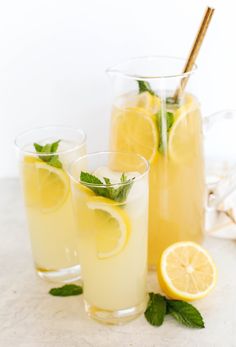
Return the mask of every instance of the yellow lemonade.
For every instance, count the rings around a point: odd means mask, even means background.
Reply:
[[[156,94],[146,91],[140,94],[130,93],[117,98],[113,108],[110,141],[111,150],[134,152],[141,154],[150,162],[149,187],[150,191],[149,196],[149,267],[155,267],[163,250],[171,244],[180,241],[192,241],[201,242],[203,236],[204,214],[204,183],[203,162],[201,116],[198,101],[193,95],[185,93],[181,104],[159,98]]]
[[[59,156],[55,154],[48,156],[50,158],[60,159],[61,167],[57,167],[57,162],[47,163],[47,155],[32,154],[24,148],[25,154],[21,160],[21,171],[26,211],[34,261],[37,272],[43,277],[47,278],[47,273],[62,271],[79,265],[78,236],[73,209],[70,182],[66,169],[71,155],[77,157],[85,152],[85,147],[78,148],[73,152],[67,154],[66,151],[71,148],[76,147],[76,144],[68,141],[61,141],[59,150],[63,149],[65,153],[61,152]],[[65,274],[65,280],[70,278],[70,274]]]
[[[147,238],[148,216],[148,175],[135,179],[125,201],[116,201],[104,196],[97,195],[97,191],[92,190],[80,183],[73,182],[73,190],[75,213],[77,217],[79,238],[79,246],[81,270],[83,281],[83,288],[87,311],[91,317],[107,323],[115,323],[131,319],[145,310],[147,300],[146,287],[147,265]],[[119,179],[123,173],[113,171],[103,166],[93,173],[103,181],[103,177],[108,177],[111,183],[119,185]],[[132,179],[137,176],[138,172],[128,172],[127,178]]]

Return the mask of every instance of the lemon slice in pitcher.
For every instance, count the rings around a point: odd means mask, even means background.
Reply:
[[[135,97],[135,106],[146,110],[152,114],[152,115],[157,113],[160,108],[161,104],[160,99],[155,95],[153,95],[148,92],[144,92],[142,93],[141,93],[136,96]]]
[[[109,199],[99,196],[95,196],[90,198],[87,203],[88,208],[94,211],[94,222],[96,226],[96,244],[97,254],[98,258],[103,259],[109,258],[118,255],[126,246],[130,236],[131,229],[131,225],[130,220],[126,212],[121,208],[116,203]]]
[[[191,156],[191,149],[188,148],[189,144],[189,136],[190,125],[188,124],[189,120],[189,116],[191,115],[194,117],[198,115],[192,115],[192,113],[198,110],[198,106],[196,101],[192,96],[188,95],[186,99],[184,104],[178,108],[174,114],[174,123],[169,132],[168,147],[170,158],[177,162],[187,160],[189,155]]]
[[[113,119],[113,127],[112,131],[113,135],[111,140],[112,146],[116,151],[133,153],[137,153],[143,156],[151,162],[154,158],[157,151],[158,141],[158,134],[157,127],[154,116],[144,109],[140,108],[129,108],[120,110]]]

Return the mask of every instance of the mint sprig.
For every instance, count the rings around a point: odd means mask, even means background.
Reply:
[[[39,155],[39,158],[45,162],[49,165],[53,166],[57,168],[62,168],[63,166],[60,160],[59,161],[59,156],[54,154],[56,152],[59,146],[60,140],[57,141],[50,144],[46,144],[43,146],[37,143],[35,143],[33,144],[35,149],[38,154],[52,154],[54,155]]]
[[[56,288],[52,288],[48,293],[54,296],[59,296],[63,297],[70,296],[79,295],[83,293],[83,288],[80,286],[73,284],[67,284],[61,287]]]
[[[151,88],[150,84],[146,81],[144,81],[138,80],[139,93],[148,92],[152,95],[155,95],[155,93]]]
[[[158,150],[162,155],[164,152],[163,131],[163,121],[161,113],[161,111],[160,111],[156,114],[158,127],[159,135],[159,139],[160,137],[159,143]],[[170,112],[166,112],[165,116],[164,117],[164,122],[166,122],[167,140],[168,142],[168,136],[171,128],[174,122],[174,113]]]
[[[149,293],[149,300],[147,308],[145,312],[145,316],[147,320],[150,324],[154,326],[158,326],[162,325],[164,321],[165,315],[170,314],[174,318],[180,323],[188,327],[193,328],[203,328],[205,327],[203,319],[199,311],[192,305],[186,302],[179,300],[172,300],[168,299],[160,294]]]
[[[159,111],[156,115],[158,128],[160,137],[160,139],[158,147],[158,151],[162,154],[164,154],[163,134],[162,131],[163,126],[162,125],[163,121],[161,115],[161,111]],[[139,89],[139,94],[140,94],[144,92],[149,92],[152,96],[157,95],[152,89],[149,83],[146,81],[137,80]],[[171,128],[174,122],[174,113],[170,112],[166,112],[165,118],[167,131],[167,142],[168,140],[168,135]],[[174,97],[168,97],[165,99],[165,103],[171,105],[175,105],[176,101]]]
[[[84,185],[88,188],[92,190],[96,195],[105,197],[112,200],[119,202],[123,202],[126,200],[131,188],[132,187],[134,178],[130,179],[127,179],[127,176],[123,173],[120,178],[120,182],[125,184],[119,186],[118,188],[114,188],[109,178],[105,177],[103,177],[104,181],[103,183],[100,179],[93,175],[87,172],[82,171],[80,175],[80,183]],[[89,184],[93,184],[97,186],[98,187],[94,187]],[[101,187],[98,186],[101,185]]]

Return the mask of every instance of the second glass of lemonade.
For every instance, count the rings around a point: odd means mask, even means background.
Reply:
[[[149,164],[144,158],[136,154],[132,154],[116,152],[103,152],[88,155],[79,159],[72,164],[70,170],[75,213],[78,225],[80,260],[85,303],[87,313],[93,318],[104,323],[113,324],[119,324],[133,319],[145,310],[147,302],[146,284],[147,268],[148,191],[148,176]]]
[[[51,126],[49,127],[39,128],[28,131],[18,136],[15,142],[19,153],[20,171],[28,225],[34,262],[37,274],[42,278],[52,281],[63,282],[71,282],[80,279],[80,271],[78,245],[79,243],[73,210],[70,184],[70,180],[67,171],[69,163],[79,157],[86,153],[85,143],[86,139],[85,135],[83,131],[61,126]]]
[[[149,268],[155,268],[163,250],[174,242],[191,240],[197,242],[201,242],[203,237],[204,223],[204,172],[202,142],[202,122],[199,101],[192,91],[195,81],[195,76],[196,66],[189,72],[182,74],[181,72],[185,63],[184,59],[165,57],[144,57],[132,59],[109,69],[108,72],[111,77],[115,96],[113,105],[110,138],[110,149],[138,153],[145,157],[150,163],[149,185],[150,189],[149,200]],[[187,90],[183,88],[184,82],[190,77]]]

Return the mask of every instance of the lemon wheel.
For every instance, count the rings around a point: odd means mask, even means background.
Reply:
[[[152,95],[148,92],[144,92],[139,94],[135,97],[135,106],[146,110],[152,114],[152,115],[157,113],[160,108],[161,104],[160,100],[156,95]]]
[[[179,242],[172,245],[165,250],[162,255],[158,272],[160,283],[162,288],[169,297],[176,299],[191,301],[199,299],[207,295],[212,290],[216,283],[217,277],[217,272],[216,267],[209,253],[201,246],[193,242]]]
[[[24,176],[24,184],[25,190],[26,200],[33,201],[35,206],[39,207],[43,212],[51,212],[57,209],[64,203],[68,196],[70,192],[70,185],[69,178],[64,170],[56,168],[45,163],[41,160],[37,158],[33,157],[26,157],[23,164],[24,166],[23,174]]]
[[[115,118],[113,121],[113,127],[112,148],[117,151],[124,152],[138,153],[144,157],[151,162],[154,158],[157,151],[158,141],[158,135],[157,128],[154,116],[150,114],[145,110],[141,108],[126,108],[117,113]]]
[[[94,211],[94,222],[96,229],[96,246],[97,254],[98,258],[102,259],[106,259],[117,255],[124,250],[128,242],[130,235],[131,229],[131,225],[130,220],[126,212],[113,201],[103,197],[96,196],[90,198],[87,203],[88,208]]]
[[[191,157],[191,150],[187,147],[189,147],[189,136],[188,127],[189,129],[188,121],[188,117],[192,115],[193,112],[197,111],[198,107],[196,100],[195,101],[191,95],[186,98],[186,103],[181,106],[176,111],[174,115],[174,123],[170,130],[168,142],[168,149],[170,158],[176,162],[180,162],[188,159],[189,154]],[[195,113],[193,116],[196,117]]]

